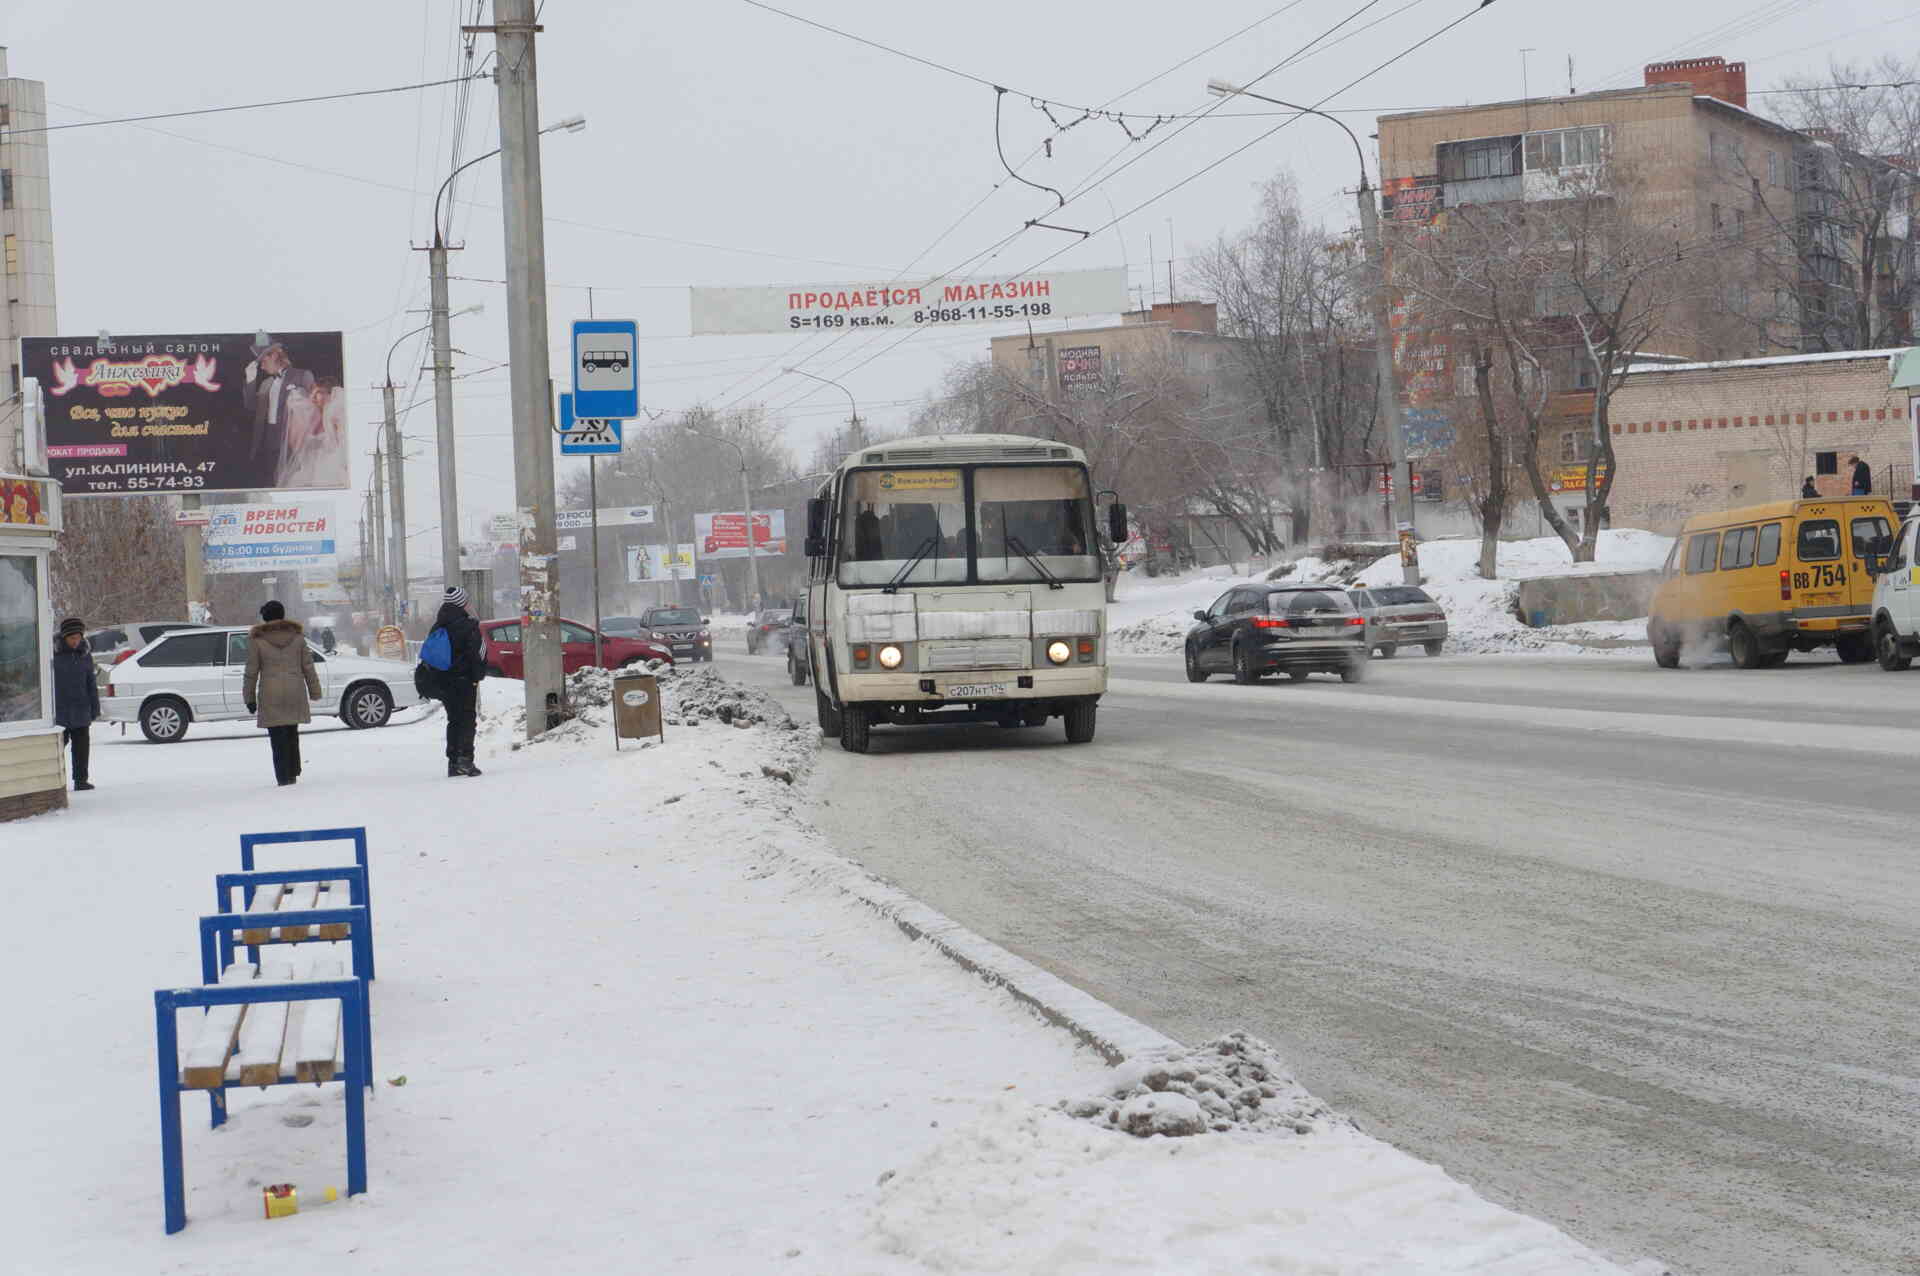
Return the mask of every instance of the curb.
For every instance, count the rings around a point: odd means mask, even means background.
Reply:
[[[809,877],[843,892],[893,923],[912,940],[927,942],[962,968],[1036,1011],[1048,1022],[1063,1029],[1114,1066],[1136,1056],[1181,1052],[1185,1046],[1002,948],[877,877],[855,863],[829,851],[774,842],[773,849]]]

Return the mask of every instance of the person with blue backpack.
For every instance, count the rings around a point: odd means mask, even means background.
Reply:
[[[482,774],[474,763],[478,684],[485,676],[484,649],[478,622],[468,610],[469,592],[457,585],[447,587],[433,628],[421,647],[417,678],[424,692],[443,702],[446,718],[446,752],[449,778],[476,777]]]

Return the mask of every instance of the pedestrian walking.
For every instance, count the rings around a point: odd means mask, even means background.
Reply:
[[[478,686],[486,672],[483,643],[478,623],[468,609],[469,593],[458,585],[447,587],[431,633],[422,648],[422,662],[431,669],[437,697],[442,701],[446,716],[446,753],[449,778],[476,777],[483,774],[474,762]],[[436,632],[445,631],[445,652],[440,652]],[[443,668],[438,662],[443,657],[446,663]]]
[[[1856,496],[1870,495],[1872,491],[1871,467],[1857,453],[1848,457],[1851,468],[1851,495]]]
[[[294,785],[302,771],[298,726],[311,721],[310,700],[319,700],[322,688],[302,624],[285,618],[284,606],[272,599],[259,609],[262,622],[249,630],[249,647],[243,682],[243,701],[269,735],[276,781],[282,786]]]
[[[101,715],[95,667],[91,651],[85,640],[83,620],[70,616],[59,625],[59,639],[52,662],[55,724],[64,729],[64,741],[71,750],[73,787],[75,791],[90,791],[96,787],[89,780],[90,747],[89,726]]]

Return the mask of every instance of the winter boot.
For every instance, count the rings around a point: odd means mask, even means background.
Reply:
[[[461,759],[456,757],[449,757],[447,767],[447,774],[449,778],[461,778],[466,775]]]
[[[484,773],[476,766],[470,754],[459,759],[463,775],[471,777],[479,777]]]

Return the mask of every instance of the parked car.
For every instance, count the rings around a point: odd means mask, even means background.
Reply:
[[[793,614],[792,608],[768,608],[755,613],[749,619],[746,635],[747,650],[749,654],[755,654],[770,644],[777,643],[784,647]]]
[[[676,660],[683,658],[695,662],[713,660],[712,637],[708,620],[691,607],[668,605],[649,609],[639,618],[643,632],[638,636],[668,645]]]
[[[806,601],[804,595],[792,610],[786,634],[786,659],[789,675],[793,686],[803,686],[807,684],[811,675],[810,664],[810,649],[807,636]]]
[[[1212,673],[1232,673],[1238,683],[1253,683],[1269,671],[1284,670],[1296,682],[1315,672],[1337,672],[1346,683],[1364,679],[1368,662],[1367,623],[1345,591],[1337,586],[1259,584],[1234,587],[1206,610],[1193,613],[1197,622],[1186,638],[1184,659],[1189,682],[1204,682]]]
[[[204,627],[187,621],[148,621],[144,622],[120,622],[104,626],[86,635],[86,642],[94,657],[96,665],[104,669],[120,660],[128,658],[164,633],[183,629]]]
[[[644,638],[648,636],[640,617],[630,616],[609,616],[601,618],[601,627],[603,634],[623,637]]]
[[[248,627],[184,627],[167,632],[111,667],[102,695],[102,716],[107,720],[139,724],[149,742],[172,743],[184,738],[192,722],[242,720],[250,717],[242,697],[245,668],[250,644]],[[410,675],[396,676],[393,662],[325,654],[309,639],[323,692],[311,708],[316,716],[338,716],[352,729],[386,726],[393,712],[419,703]]]
[[[481,629],[488,675],[496,677],[520,678],[525,675],[519,619],[482,622]],[[601,633],[601,666],[610,669],[647,661],[673,664],[673,654],[665,645],[648,639],[638,639],[609,634],[603,629]],[[563,653],[563,672],[569,673],[594,665],[594,631],[589,627],[564,619],[560,623]]]
[[[1385,586],[1365,589],[1349,589],[1348,595],[1366,621],[1366,639],[1370,650],[1383,658],[1392,659],[1401,645],[1422,645],[1429,656],[1440,655],[1448,636],[1447,618],[1439,604],[1421,588],[1410,586]]]

